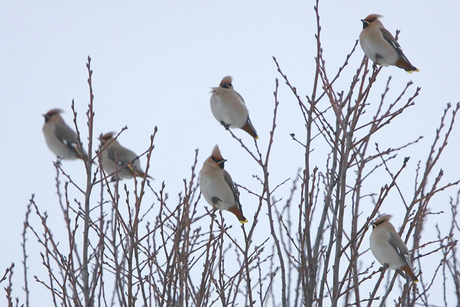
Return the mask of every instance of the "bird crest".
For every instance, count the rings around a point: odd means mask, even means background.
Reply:
[[[232,77],[230,76],[226,76],[221,80],[220,87],[223,88],[233,88],[232,81]]]
[[[393,216],[389,214],[385,214],[385,215],[380,216],[378,219],[373,222],[373,226],[375,226],[373,227],[381,225],[384,222],[389,221],[392,217]]]
[[[45,114],[46,116],[50,117],[56,114],[63,113],[64,111],[64,110],[57,108],[53,109],[52,109]]]
[[[368,23],[372,23],[373,22],[377,19],[384,17],[384,16],[377,14],[371,14],[367,16],[364,20],[365,21]]]
[[[224,158],[222,156],[218,145],[215,145],[214,149],[213,147],[212,156],[213,160],[217,162],[224,160]]]
[[[46,114],[43,114],[43,115],[45,119],[45,123],[49,121],[48,120],[52,117],[57,114],[63,113],[64,111],[62,109],[57,108],[49,110]]]
[[[113,137],[115,134],[115,132],[110,132],[106,133],[100,137],[101,141],[103,141],[103,142],[108,140],[112,138],[113,138]]]

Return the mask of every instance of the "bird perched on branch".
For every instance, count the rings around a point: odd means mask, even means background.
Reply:
[[[205,160],[202,168],[199,174],[200,187],[205,199],[213,208],[213,210],[220,209],[229,211],[235,215],[241,223],[248,223],[247,219],[244,217],[241,204],[239,200],[239,195],[229,173],[224,168],[224,164],[227,160],[223,159],[217,144],[213,149],[212,155]]]
[[[370,248],[376,259],[386,268],[396,270],[404,276],[401,271],[403,271],[411,278],[414,283],[419,282],[415,274],[414,274],[408,249],[403,241],[396,231],[394,227],[389,221],[393,215],[383,215],[374,222],[372,223],[373,229],[370,239]]]
[[[145,176],[144,170],[143,172],[139,159],[139,156],[132,151],[122,146],[114,137],[115,133],[110,132],[101,136],[101,167],[108,176],[113,175],[112,181],[116,181],[117,179],[127,179],[134,178],[134,176],[141,177]],[[153,179],[153,178],[147,175],[147,177]]]
[[[43,129],[45,140],[49,148],[59,159],[66,160],[84,159],[87,155],[81,147],[77,139],[77,135],[64,121],[60,114],[64,111],[60,109],[53,109],[44,114],[43,114],[45,121]]]
[[[379,19],[384,16],[376,14],[372,14],[361,20],[363,23],[363,29],[359,37],[361,46],[366,56],[372,60],[376,64],[383,66],[388,66],[393,65],[403,69],[409,73],[420,70],[413,66],[404,54],[399,44],[393,36],[382,24]]]
[[[254,139],[258,139],[257,133],[250,120],[248,110],[242,97],[239,93],[234,90],[232,83],[232,77],[227,76],[222,79],[219,87],[213,87],[211,91],[212,95],[210,99],[212,112],[214,116],[227,130],[230,128],[240,128],[250,134]]]

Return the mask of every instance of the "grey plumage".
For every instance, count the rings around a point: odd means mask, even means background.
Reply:
[[[409,253],[407,247],[398,234],[393,226],[389,221],[392,216],[390,215],[383,215],[372,224],[373,230],[370,239],[370,248],[375,257],[382,265],[394,270],[402,270],[416,283],[418,280],[413,271]]]
[[[60,109],[52,109],[43,115],[45,119],[45,123],[42,130],[44,134],[45,140],[50,150],[60,159],[69,160],[82,159],[87,156],[83,149],[79,145],[75,131],[70,128],[64,121],[60,114],[60,113],[64,112]]]
[[[212,113],[219,123],[221,123],[226,129],[233,128],[239,128],[245,131],[257,140],[258,138],[257,133],[249,117],[249,112],[241,95],[233,89],[232,80],[231,76],[227,76],[222,79],[219,87],[212,87],[212,95],[210,99]]]
[[[117,176],[120,179],[129,179],[135,176],[144,177],[145,174],[141,166],[138,155],[136,155],[133,151],[122,146],[114,136],[113,132],[105,133],[101,138],[101,168],[103,169],[107,176],[113,176],[112,180],[116,180]]]
[[[363,23],[363,29],[359,37],[361,46],[367,57],[377,64],[383,66],[387,66],[394,65],[405,70],[410,73],[414,71],[420,71],[414,66],[413,66],[404,54],[399,44],[390,32],[382,24],[379,19],[384,16],[376,14],[372,14],[361,20]]]
[[[226,161],[221,154],[217,144],[212,151],[212,155],[205,160],[199,174],[200,188],[205,199],[214,209],[218,209],[230,211],[238,218],[241,223],[246,223],[247,221],[242,212],[242,208],[239,200],[239,196],[236,190],[232,179],[229,173],[224,168],[224,164]]]

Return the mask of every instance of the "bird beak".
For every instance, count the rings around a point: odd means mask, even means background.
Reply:
[[[218,164],[221,164],[226,162],[228,160],[224,159],[220,161],[219,160]]]

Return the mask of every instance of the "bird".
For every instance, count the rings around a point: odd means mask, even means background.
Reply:
[[[243,214],[238,192],[229,173],[224,168],[224,164],[227,160],[223,158],[219,149],[218,145],[215,145],[210,156],[204,161],[203,166],[199,173],[199,183],[201,191],[206,201],[213,207],[213,212],[217,209],[225,210],[229,211],[235,215],[241,223],[247,223],[248,221]]]
[[[383,66],[388,66],[393,65],[405,70],[406,72],[411,73],[415,71],[417,72],[420,70],[413,66],[404,54],[399,44],[394,37],[383,25],[379,19],[384,16],[376,14],[372,14],[361,20],[363,24],[363,29],[359,36],[360,44],[366,56],[372,60],[376,64]]]
[[[402,270],[411,278],[414,283],[419,282],[415,274],[414,274],[408,249],[403,241],[396,231],[394,227],[389,221],[392,217],[389,213],[380,217],[374,222],[372,223],[373,229],[370,238],[370,247],[373,254],[378,261],[386,268],[397,270],[400,274]]]
[[[64,121],[61,115],[64,111],[57,108],[49,111],[45,114],[43,114],[45,121],[43,128],[43,131],[46,143],[50,150],[57,156],[58,160],[70,160],[81,159],[83,160],[88,156],[81,147],[77,139],[77,135]]]
[[[221,81],[219,87],[212,87],[210,102],[211,106],[211,110],[214,116],[227,130],[230,128],[239,128],[245,131],[257,140],[258,136],[256,131],[249,117],[249,113],[244,101],[244,100],[240,94],[234,90],[232,83],[232,76],[225,76]]]
[[[100,137],[101,144],[100,148],[101,160],[101,167],[108,176],[112,176],[112,181],[116,181],[118,179],[130,179],[136,177],[143,177],[145,176],[153,180],[153,178],[145,174],[141,166],[138,155],[136,155],[133,151],[122,146],[114,136],[115,132],[109,132]]]

